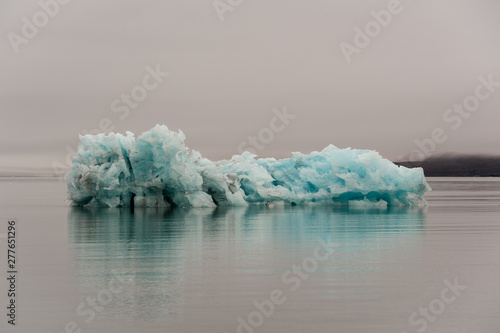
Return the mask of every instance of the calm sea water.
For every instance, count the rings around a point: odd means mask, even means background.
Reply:
[[[8,281],[2,277],[0,284],[1,332],[250,332],[478,332],[500,332],[500,178],[428,179],[434,190],[426,195],[429,205],[424,209],[343,209],[328,207],[252,207],[244,209],[178,209],[171,211],[137,208],[132,215],[128,209],[86,209],[69,207],[64,183],[56,180],[2,178],[0,184],[0,268],[7,278],[7,220],[17,218],[17,290],[16,327],[7,324]]]

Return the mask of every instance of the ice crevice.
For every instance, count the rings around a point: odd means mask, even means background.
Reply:
[[[425,205],[423,194],[430,190],[421,168],[411,169],[394,164],[374,151],[347,148],[343,149],[330,145],[319,152],[315,151],[308,154],[294,153],[292,157],[283,159],[259,158],[248,152],[233,156],[230,160],[212,161],[203,157],[200,153],[185,146],[185,133],[172,131],[165,126],[157,126],[135,138],[134,133],[128,132],[124,135],[116,133],[80,136],[81,144],[72,162],[72,168],[66,175],[69,199],[75,206],[122,207],[186,207],[244,206],[251,204],[286,205],[322,204],[327,205],[387,206],[400,205]]]

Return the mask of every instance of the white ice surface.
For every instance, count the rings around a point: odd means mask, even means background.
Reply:
[[[195,207],[211,207],[217,205],[242,206],[250,204],[289,204],[378,205],[412,205],[426,203],[421,196],[430,189],[421,168],[410,169],[398,166],[380,156],[377,152],[368,150],[342,149],[329,145],[321,151],[308,154],[294,153],[293,157],[279,160],[272,158],[257,159],[255,155],[248,152],[233,156],[231,160],[213,161],[203,158],[199,152],[187,148],[184,143],[185,137],[182,131],[174,132],[163,126],[157,126],[136,138],[130,131],[125,135],[112,133],[80,136],[81,144],[73,160],[72,169],[67,175],[69,200],[76,206],[127,207],[133,202],[135,207],[165,207],[172,206]]]

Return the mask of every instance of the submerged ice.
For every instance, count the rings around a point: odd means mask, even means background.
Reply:
[[[112,133],[80,136],[81,144],[73,160],[72,169],[66,174],[69,198],[75,206],[118,207],[166,207],[170,206],[193,207],[212,207],[217,205],[240,206],[251,204],[284,204],[297,205],[313,203],[340,205],[412,205],[424,203],[423,194],[430,189],[421,168],[410,169],[396,165],[380,156],[377,152],[368,150],[342,149],[329,145],[321,151],[308,154],[296,153],[290,158],[277,160],[273,158],[259,158],[248,152],[234,156],[230,159],[215,162],[202,157],[200,153],[185,146],[185,136],[182,131],[177,132],[169,130],[166,126],[157,126],[136,138],[130,131],[125,135]]]

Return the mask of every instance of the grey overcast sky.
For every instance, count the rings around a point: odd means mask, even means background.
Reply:
[[[186,133],[188,146],[213,159],[229,158],[238,152],[238,146],[250,136],[257,136],[274,119],[273,109],[286,109],[296,116],[259,151],[260,156],[287,157],[293,151],[308,152],[321,149],[330,143],[337,146],[378,150],[384,157],[394,160],[403,159],[418,148],[414,140],[430,139],[434,128],[441,128],[435,154],[451,152],[499,154],[500,88],[490,94],[486,87],[479,88],[482,99],[474,112],[447,113],[447,109],[468,100],[473,105],[480,76],[500,83],[500,2],[496,0],[402,0],[398,6],[390,1],[317,0],[313,1],[281,0],[219,0],[219,14],[212,0],[120,1],[73,0],[54,8],[54,0],[42,0],[53,17],[43,14],[39,2],[34,0],[2,0],[0,4],[1,37],[0,48],[0,170],[50,169],[53,162],[66,164],[66,146],[77,149],[79,132],[98,128],[102,119],[108,119],[115,132],[131,131],[137,135],[159,123]],[[120,100],[122,94],[140,93],[148,67],[170,73],[153,90],[154,80],[146,81],[151,89],[133,110]],[[388,8],[394,11],[389,19],[380,13],[385,26],[375,21],[372,11],[379,12]],[[343,42],[357,48],[348,61],[341,47]],[[369,30],[372,37],[356,37],[355,27]],[[131,110],[126,117],[124,107]]]

